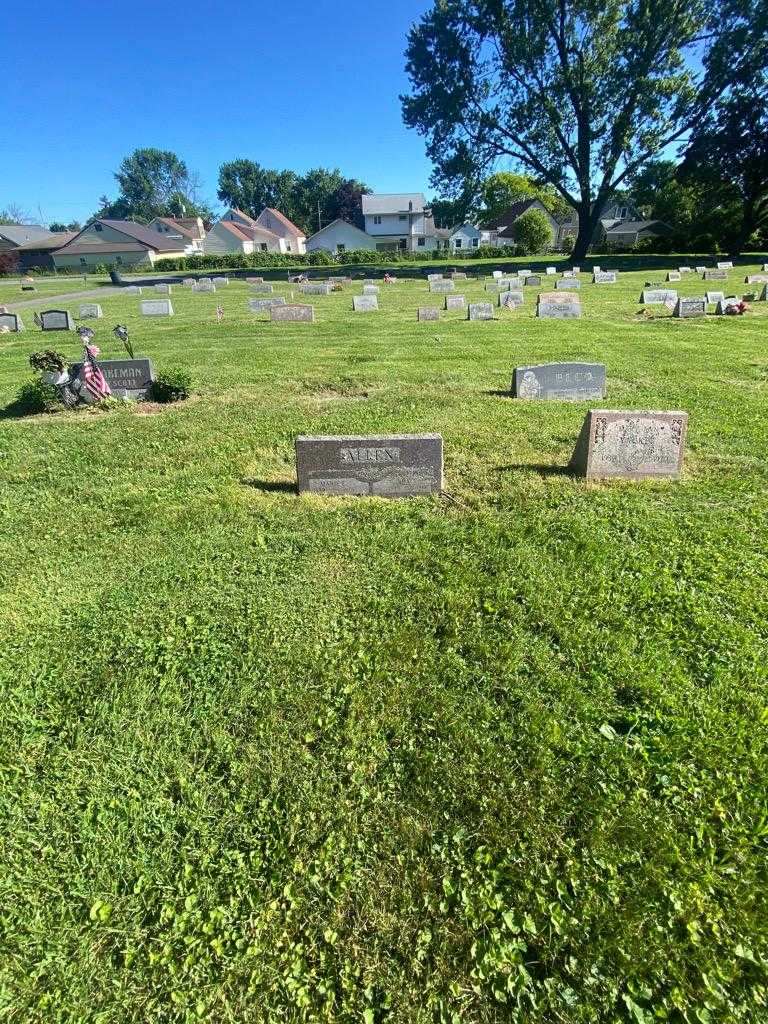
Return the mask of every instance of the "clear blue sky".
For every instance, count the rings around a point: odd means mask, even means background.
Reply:
[[[264,0],[227,4],[201,0],[171,3],[166,0],[33,0],[5,5],[3,13],[3,156],[0,177],[0,209],[15,202],[38,220],[85,220],[96,208],[100,194],[116,195],[113,173],[123,157],[139,146],[174,150],[202,180],[202,195],[215,203],[218,166],[237,157],[248,157],[265,166],[303,171],[316,166],[339,167],[344,174],[362,179],[378,192],[427,191],[430,171],[422,137],[402,124],[398,95],[407,89],[403,55],[409,25],[431,6],[430,0]]]

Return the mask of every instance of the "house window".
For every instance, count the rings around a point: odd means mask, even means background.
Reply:
[[[619,215],[619,218],[623,220],[627,218],[628,214],[628,209],[627,207],[623,207],[618,211]]]
[[[407,221],[407,215],[405,214],[400,214],[398,219],[400,220],[398,221]]]
[[[86,266],[87,265],[87,261],[85,257],[80,257],[80,263],[82,266]]]
[[[288,242],[286,242],[286,248],[287,252],[291,252],[291,244]]]
[[[425,245],[425,238],[423,237],[418,237],[417,241],[417,245],[420,247],[424,247]]]
[[[455,248],[458,248],[457,249],[462,247],[462,239],[460,238],[456,238],[455,241]]]
[[[95,223],[95,229],[97,232],[101,232],[103,230],[103,226],[99,223]]]
[[[261,251],[265,251],[266,252],[268,247],[267,244],[268,243],[261,243],[260,246]]]
[[[381,216],[375,215],[373,218],[373,223],[376,225],[381,225],[382,221]]]
[[[346,251],[346,247],[344,243],[339,243],[337,246],[337,253],[343,253]]]
[[[479,245],[479,239],[477,238],[473,238],[472,243],[473,247],[478,247]]]
[[[121,264],[122,262],[122,257],[119,255],[117,255],[116,258],[116,263]]]

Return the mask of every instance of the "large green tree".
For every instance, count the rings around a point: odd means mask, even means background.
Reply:
[[[296,186],[297,175],[289,170],[274,170],[263,167],[256,162],[246,158],[240,158],[220,165],[217,197],[228,206],[237,208],[255,218],[266,207],[276,208],[292,219],[295,212],[293,204],[293,192]]]
[[[491,220],[502,215],[513,203],[526,199],[538,199],[556,219],[563,220],[570,214],[570,207],[559,193],[550,184],[541,185],[529,176],[507,171],[501,171],[493,174],[484,181],[481,188],[481,196],[484,219]]]
[[[122,161],[115,175],[119,188],[117,199],[112,200],[105,196],[99,198],[100,207],[95,217],[128,218],[147,222],[156,216],[202,216],[207,220],[210,216],[210,209],[198,199],[199,185],[195,176],[191,175],[184,161],[173,152],[149,148],[139,148]]]
[[[729,187],[740,204],[726,241],[733,254],[738,255],[753,235],[765,237],[768,233],[768,80],[755,81],[749,88],[737,90],[715,106],[694,130],[680,170],[682,182],[692,178]]]
[[[766,62],[766,5],[755,8],[738,0],[510,0],[438,0],[410,32],[406,56],[412,92],[402,98],[405,123],[426,135],[428,152],[435,166],[434,183],[447,187],[504,157],[553,188],[579,213],[579,231],[574,252],[577,259],[585,255],[604,204],[631,174],[671,143],[683,139],[732,83],[747,80]]]

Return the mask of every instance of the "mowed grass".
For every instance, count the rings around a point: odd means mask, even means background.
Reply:
[[[44,276],[33,275],[35,291],[22,291],[19,277],[9,278],[0,278],[0,304],[11,306],[17,303],[76,292],[95,290],[112,284],[108,277],[89,274],[83,276]],[[73,309],[72,313],[77,313],[77,309]]]
[[[352,314],[352,292],[306,297],[316,308],[315,325],[273,325],[249,312],[244,282],[205,296],[174,287],[172,320],[140,317],[138,296],[104,296],[104,320],[90,322],[105,357],[122,355],[110,328],[126,322],[137,354],[193,373],[196,395],[178,406],[17,418],[12,404],[33,348],[55,346],[78,358],[74,334],[0,336],[0,420],[0,641],[2,788],[0,807],[0,1000],[8,1022],[564,1022],[762,1022],[768,1017],[768,711],[766,687],[768,624],[768,304],[755,303],[745,317],[676,321],[660,306],[652,320],[637,318],[641,284],[665,277],[645,270],[596,287],[582,274],[582,320],[536,320],[534,287],[523,308],[477,324],[449,312],[437,323],[416,323],[417,306],[443,303],[416,281],[381,289],[379,314]],[[679,483],[589,484],[564,472],[585,413],[584,404],[515,402],[507,394],[514,365],[561,359],[606,362],[610,408],[684,409],[691,415],[684,475]],[[293,445],[296,434],[442,432],[447,456],[445,496],[396,501],[296,496]],[[684,277],[679,293],[746,292],[742,267],[725,284]],[[461,282],[458,292],[484,299],[483,282]]]

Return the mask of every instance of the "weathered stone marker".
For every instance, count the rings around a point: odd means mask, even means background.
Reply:
[[[217,286],[229,286],[229,278],[225,276],[217,276],[212,278],[212,282]]]
[[[260,313],[270,309],[274,306],[285,305],[286,301],[284,297],[280,296],[272,296],[274,297],[263,299],[249,299],[248,302],[249,307],[252,312]]]
[[[216,293],[216,287],[211,280],[208,280],[201,279],[193,285],[191,291],[198,293]],[[267,290],[271,292],[272,288],[269,285]]]
[[[726,280],[728,276],[727,270],[721,268],[714,270],[705,270],[703,274],[703,279],[708,280]]]
[[[538,297],[536,315],[540,318],[579,318],[581,314],[581,305],[578,296],[572,293],[565,293],[551,292],[549,293],[540,293]]]
[[[513,308],[523,305],[524,299],[524,294],[522,289],[518,289],[500,293],[498,299],[498,304],[500,308],[508,307]]]
[[[640,304],[648,305],[653,304],[663,304],[667,302],[676,302],[678,298],[678,294],[676,290],[664,289],[644,289],[639,300]]]
[[[427,275],[427,281],[429,282],[437,280],[443,280],[443,273],[431,273]]]
[[[274,304],[269,308],[271,322],[306,322],[310,323],[314,322],[314,307],[310,305],[300,304]]]
[[[162,294],[171,294],[172,290],[170,284],[164,283],[158,283],[153,286],[155,291]]]
[[[681,273],[678,271],[669,271],[666,278],[667,282],[677,282],[681,281]]]
[[[745,279],[745,283],[749,284],[760,283],[768,283],[768,274],[762,273],[758,273],[760,274],[747,275]]]
[[[511,389],[513,397],[530,400],[565,400],[569,401],[602,400],[606,394],[606,370],[604,364],[562,362],[516,367],[514,371]]]
[[[129,360],[99,360],[98,364],[101,369],[114,396],[135,399],[145,398],[151,389],[154,375],[150,360],[145,358]]]
[[[492,277],[495,278],[501,278],[503,275],[503,271],[499,270],[496,270],[492,271]]]
[[[439,309],[436,307],[419,307],[417,311],[417,321],[435,321],[439,319]]]
[[[689,318],[702,317],[706,315],[707,302],[705,298],[691,297],[686,298],[680,297],[677,301],[673,315],[677,318]]]
[[[68,311],[60,310],[48,310],[40,313],[41,325],[42,331],[70,331],[74,329],[74,324],[71,316]]]
[[[545,274],[548,276],[556,275],[557,273],[557,268],[553,266],[548,266],[550,267],[546,267]]]
[[[560,278],[555,283],[555,290],[580,290],[580,280],[575,278]]]
[[[184,287],[190,288],[196,283],[196,279],[189,277],[182,279],[182,283]]]
[[[140,306],[142,315],[147,316],[174,316],[173,308],[170,299],[167,300],[142,300]]]
[[[363,295],[379,295],[379,286],[374,284],[364,284],[362,292]]]
[[[696,266],[695,269],[696,273],[702,275],[706,272],[707,268],[704,266]]]
[[[452,271],[449,276],[454,280],[467,280],[467,273],[465,272]]]
[[[524,284],[527,286],[540,287],[542,282],[541,281],[541,276],[533,274],[524,274]]]
[[[693,269],[689,266],[680,266],[677,271],[681,274],[687,273],[691,273]]]
[[[437,280],[429,281],[429,292],[435,292],[442,293],[455,291],[455,282],[451,279],[441,279]]]
[[[90,303],[88,304],[81,304],[79,307],[79,319],[98,318],[102,318],[103,314],[100,304]]]
[[[463,310],[466,304],[464,295],[445,295],[445,310],[451,310],[458,309]]]
[[[24,325],[21,317],[15,313],[5,312],[0,314],[0,327],[6,327],[10,332],[15,333],[24,330]]]
[[[353,296],[353,312],[369,312],[378,310],[378,297],[375,295],[362,295],[358,296]]]
[[[255,294],[271,294],[275,288],[270,283],[258,282],[251,285],[251,292]]]
[[[373,495],[385,497],[401,497],[439,493],[443,485],[443,440],[440,434],[368,436],[302,436],[295,438],[298,491],[332,495]]]
[[[706,291],[706,302],[709,304],[716,304],[724,300],[725,296],[724,291]]]
[[[721,261],[717,262],[716,266],[718,270],[728,270],[733,269],[734,266],[732,261]]]
[[[599,270],[595,270],[593,274],[593,284],[610,284],[618,282],[616,272],[603,271]]]
[[[331,293],[331,284],[328,282],[323,282],[319,283],[304,283],[299,285],[298,289],[300,293],[307,294],[327,295]],[[364,294],[368,293],[364,288]],[[371,286],[366,286],[367,288]]]
[[[614,477],[637,480],[647,478],[677,477],[681,473],[688,417],[687,413],[678,411],[602,410],[592,409],[587,413],[570,465],[575,472],[588,478],[607,478]]]
[[[468,308],[468,320],[472,321],[485,320],[494,320],[493,307],[490,302],[479,302],[477,303],[469,303]]]

